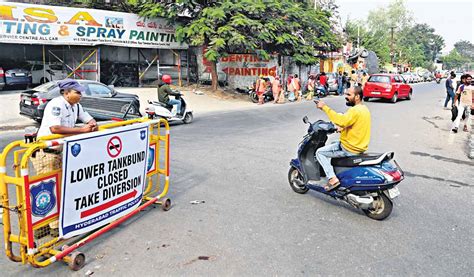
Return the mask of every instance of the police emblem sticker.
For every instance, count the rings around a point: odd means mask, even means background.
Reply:
[[[81,151],[81,145],[77,143],[76,143],[72,145],[71,148],[71,152],[74,157],[77,157]]]
[[[147,164],[147,170],[148,172],[152,169],[154,165],[155,155],[155,148],[153,147],[149,147],[149,154]]]
[[[143,140],[146,138],[146,132],[147,131],[143,130],[141,131],[140,132],[140,139]]]
[[[61,112],[61,111],[60,107],[52,107],[52,115],[55,116],[59,116]]]
[[[44,217],[48,215],[56,206],[56,199],[55,190],[56,184],[55,180],[51,179],[45,182],[41,182],[37,185],[30,187],[31,199],[31,211],[33,216],[38,217]]]

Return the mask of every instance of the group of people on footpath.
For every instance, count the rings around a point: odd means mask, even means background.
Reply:
[[[314,98],[316,91],[319,88],[324,91],[325,96],[329,94],[329,86],[327,74],[324,71],[318,74],[309,74],[307,82],[304,85],[298,75],[299,74],[289,74],[286,82],[286,94],[285,88],[282,83],[279,76],[277,76],[270,82],[270,78],[262,75],[259,76],[254,84],[254,88],[258,98],[258,105],[264,105],[264,94],[270,90],[273,95],[273,103],[275,104],[280,103],[281,104],[285,103],[285,93],[289,102],[300,101],[303,99],[310,100]],[[341,71],[336,74],[337,92],[336,90],[337,95],[342,96],[351,87],[360,86],[362,89],[369,78],[368,74],[364,72],[359,74],[354,70],[352,70],[350,75],[346,72]]]
[[[460,83],[455,84],[456,73],[451,72],[445,83],[447,93],[444,105],[445,109],[451,109],[452,113],[452,121],[453,121],[451,129],[452,133],[457,133],[461,120],[464,120],[464,124],[463,131],[468,132],[468,126],[470,125],[471,117],[471,108],[473,103],[472,99],[473,95],[474,86],[471,85],[472,80],[472,76],[469,74],[463,74],[460,78]],[[448,105],[451,100],[451,107],[449,108]]]

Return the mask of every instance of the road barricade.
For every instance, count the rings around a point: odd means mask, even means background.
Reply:
[[[29,263],[35,267],[44,267],[58,260],[64,260],[74,270],[81,269],[85,262],[85,255],[77,251],[78,248],[117,226],[129,218],[151,205],[159,203],[166,212],[171,206],[171,201],[166,197],[169,187],[169,125],[165,119],[153,120],[142,118],[125,121],[116,122],[100,126],[99,131],[76,136],[66,137],[55,135],[41,138],[37,141],[15,141],[6,146],[0,156],[0,186],[1,200],[0,204],[3,209],[3,225],[6,256],[11,260],[25,264]]]

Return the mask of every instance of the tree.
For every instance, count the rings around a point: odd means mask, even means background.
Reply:
[[[431,68],[434,60],[444,46],[444,39],[435,33],[435,29],[426,24],[416,24],[411,13],[405,6],[405,0],[394,0],[390,5],[370,11],[367,21],[354,22],[350,21],[346,24],[346,31],[348,34],[348,39],[353,42],[357,41],[357,28],[359,26],[361,46],[376,53],[382,64],[387,63],[390,59],[390,52],[393,52],[394,61],[400,63],[406,63],[416,67]],[[392,41],[391,32],[392,27],[393,29],[394,37]]]
[[[171,22],[179,24],[176,30],[177,39],[194,46],[205,46],[205,59],[211,62],[212,89],[217,90],[217,76],[216,65],[220,58],[236,51],[243,51],[256,54],[263,59],[268,59],[273,52],[282,55],[293,56],[298,63],[308,64],[316,62],[315,51],[320,50],[333,50],[340,46],[340,42],[332,32],[329,20],[331,13],[320,9],[314,10],[306,4],[288,0],[279,1],[275,0],[244,0],[240,1],[232,0],[188,0],[166,1],[162,3],[150,0],[130,0],[130,2],[140,10],[140,14],[145,17],[167,17]]]
[[[454,49],[450,51],[448,55],[442,57],[443,67],[446,69],[452,69],[459,68],[467,62],[468,62],[468,59],[467,59],[460,54],[456,49]]]
[[[474,61],[474,44],[471,43],[471,42],[463,40],[459,41],[454,44],[454,47],[459,54],[464,57],[468,59],[470,60],[468,61]]]
[[[348,21],[345,28],[348,40],[355,45],[359,38],[361,48],[364,48],[375,52],[381,64],[384,64],[390,61],[390,50],[385,37],[382,31],[376,30],[378,31],[369,30],[364,27],[366,24],[361,21]]]

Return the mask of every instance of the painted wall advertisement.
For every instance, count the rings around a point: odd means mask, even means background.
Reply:
[[[149,129],[147,124],[143,123],[104,131],[76,136],[65,139],[63,155],[63,169],[60,218],[60,236],[66,238],[84,233],[105,225],[129,213],[139,206],[143,196],[146,174],[152,168],[153,159],[148,159],[149,150],[148,133]]]
[[[217,65],[217,70],[218,74],[227,74],[227,80],[230,86],[236,88],[245,88],[255,82],[258,76],[262,75],[266,77],[275,77],[278,73],[278,61],[276,57],[269,60],[265,60],[259,59],[257,55],[253,54],[230,54],[227,56],[221,58]],[[210,72],[210,62],[204,57],[204,53],[202,53],[202,65],[201,72]],[[220,76],[218,80],[221,80]]]
[[[111,45],[115,46],[149,48],[184,49],[189,47],[185,44],[179,44],[176,39],[174,26],[168,24],[164,18],[152,19],[144,19],[135,14],[89,9],[5,2],[0,2],[0,39],[4,43],[44,44],[61,45],[85,45],[89,46],[100,45]]]

